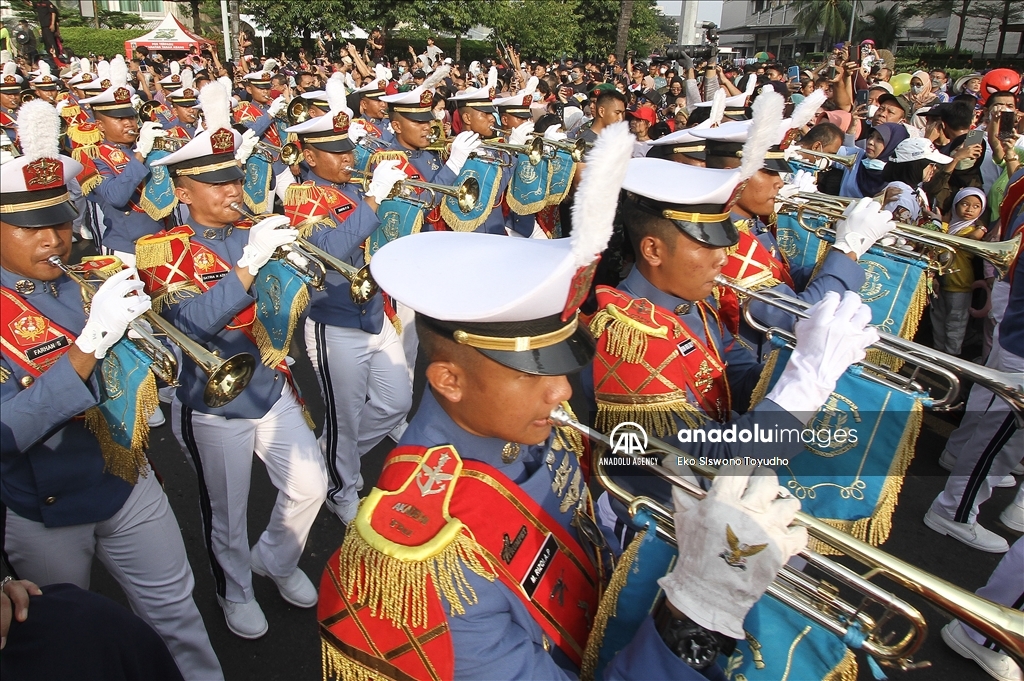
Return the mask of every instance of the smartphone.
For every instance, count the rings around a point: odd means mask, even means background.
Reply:
[[[975,144],[979,144],[983,143],[986,133],[982,130],[975,129],[970,131],[967,135],[963,143],[964,148]]]
[[[858,106],[866,105],[868,101],[869,94],[869,90],[860,90],[856,93],[855,100],[855,104]]]
[[[800,74],[800,67],[797,65],[793,65],[788,68],[787,73],[787,79],[799,78]]]
[[[999,127],[999,137],[1002,139],[1012,139],[1016,137],[1016,112],[1012,110],[1005,110],[1000,112]]]

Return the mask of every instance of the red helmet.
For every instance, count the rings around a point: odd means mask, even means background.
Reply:
[[[1013,70],[1008,68],[997,68],[984,75],[981,82],[980,93],[980,104],[984,106],[989,95],[999,92],[1009,92],[1016,96],[1020,93],[1021,79],[1019,74]]]

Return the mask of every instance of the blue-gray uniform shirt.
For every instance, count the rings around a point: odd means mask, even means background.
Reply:
[[[258,138],[263,139],[267,131],[276,123],[278,119],[269,115],[269,104],[261,104],[254,101],[244,102],[242,103],[252,105],[263,114],[254,121],[247,121],[239,123],[246,128],[253,131]],[[278,156],[278,160],[274,161],[272,165],[274,179],[287,168]],[[286,134],[281,130],[278,131],[283,145]],[[278,155],[275,151],[273,155]]]
[[[53,527],[99,522],[109,518],[122,506],[132,491],[132,486],[123,479],[104,471],[105,465],[98,441],[79,416],[102,400],[98,363],[89,381],[82,381],[65,354],[26,388],[21,381],[30,375],[5,353],[0,358],[3,377],[0,386],[0,501],[20,516]],[[34,291],[21,297],[48,319],[77,336],[86,323],[80,287],[64,275],[50,283],[29,279],[0,268],[0,285],[13,291],[18,281],[28,279],[34,286]]]
[[[128,160],[119,174],[101,157],[95,158],[95,165],[103,180],[89,193],[88,198],[102,209],[104,225],[107,229],[103,236],[103,245],[112,250],[134,253],[136,241],[141,237],[154,234],[164,228],[164,224],[151,218],[147,213],[133,210],[129,202],[139,203],[140,197],[140,185],[150,177],[150,169],[135,157],[132,144],[111,144],[124,152]]]
[[[769,290],[782,295],[799,299],[809,304],[814,304],[823,298],[827,292],[834,291],[842,295],[846,290],[859,291],[865,280],[864,269],[844,253],[831,248],[817,272],[811,267],[792,267],[788,271],[799,293],[782,282]],[[754,318],[767,325],[792,330],[796,317],[777,308],[753,299],[750,303],[750,311]],[[750,220],[752,232],[761,244],[777,259],[782,260],[776,238],[761,221],[755,218]],[[759,347],[763,336],[749,327],[741,316],[740,335],[755,348]],[[732,213],[733,221],[747,221],[745,217]]]
[[[708,329],[712,335],[709,339],[704,332],[704,323],[695,304],[657,289],[635,267],[617,289],[634,298],[644,298],[658,306],[673,312],[692,334],[710,347],[716,347],[726,365],[726,376],[730,389],[733,414],[727,426],[752,430],[757,426],[762,430],[774,428],[803,428],[802,421],[769,400],[762,400],[754,409],[747,411],[751,394],[761,375],[761,365],[750,351],[733,337],[731,333],[709,318]],[[750,442],[696,442],[681,444],[675,436],[664,440],[694,458],[770,457],[777,456],[792,458],[803,450],[801,442],[770,444]],[[640,474],[632,467],[609,467],[608,471],[625,489],[671,504],[671,489],[668,483],[652,475]],[[590,402],[594,406],[592,373],[589,366],[582,378]],[[612,507],[623,522],[628,522],[628,513],[624,506],[613,501]],[[699,430],[709,431],[724,428],[723,424],[709,419]],[[687,386],[688,400],[696,406],[700,404]],[[675,457],[670,456],[665,459],[666,466],[676,467]],[[689,428],[680,419],[676,418],[676,428]]]
[[[217,254],[231,269],[209,290],[164,307],[161,314],[189,336],[211,351],[217,351],[220,357],[226,359],[242,352],[251,353],[256,360],[256,368],[252,380],[240,395],[223,407],[211,408],[204,403],[203,396],[208,376],[188,356],[184,355],[176,396],[184,405],[198,412],[233,418],[257,419],[265,415],[280,397],[285,376],[260,362],[259,348],[244,331],[226,329],[236,315],[255,302],[254,294],[244,289],[234,269],[248,240],[248,231],[230,226],[219,228],[206,227],[193,221],[189,226],[196,234],[190,238]]]
[[[579,671],[556,646],[550,653],[544,650],[542,631],[518,598],[499,580],[491,582],[466,569],[465,576],[477,595],[478,603],[467,605],[465,615],[448,615],[455,660],[455,679],[575,679]],[[429,447],[451,444],[463,459],[480,461],[497,469],[537,502],[574,537],[579,539],[576,528],[570,525],[576,505],[564,512],[559,511],[560,499],[552,490],[553,469],[561,464],[564,453],[551,451],[552,438],[542,445],[523,446],[517,459],[508,465],[502,461],[503,440],[472,435],[455,423],[440,406],[428,386],[417,411],[401,441],[400,445]],[[652,626],[644,628],[621,654],[634,663],[627,669],[629,679],[670,678],[683,680],[704,678],[668,650]],[[629,653],[637,646],[649,653],[641,659]],[[550,464],[549,453],[557,454],[555,464]],[[579,465],[570,455],[572,470]]]
[[[311,172],[307,177],[320,186],[334,187],[357,204],[348,215],[334,215],[336,227],[322,227],[314,230],[308,239],[316,246],[358,268],[365,265],[363,244],[380,224],[375,211],[363,200],[364,194],[355,184],[336,185],[323,179]],[[358,305],[351,300],[349,281],[329,266],[327,272],[327,285],[324,291],[314,291],[309,316],[315,322],[344,328],[357,328],[372,334],[380,334],[384,320],[383,298],[379,291],[367,304]]]
[[[456,174],[444,163],[436,152],[425,150],[412,150],[405,147],[396,137],[386,146],[387,150],[404,152],[409,161],[416,169],[424,181],[448,185],[455,185]]]
[[[386,118],[382,119],[374,119],[364,115],[355,120],[363,120],[371,124],[381,133],[379,139],[387,144],[391,144],[395,141],[395,137],[390,125],[390,121]]]
[[[1024,357],[1024,258],[1018,257],[1011,274],[1012,278],[1010,292],[1005,312],[999,327],[999,343],[1003,349],[1019,357]]]

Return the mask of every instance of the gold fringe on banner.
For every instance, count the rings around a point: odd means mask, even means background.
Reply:
[[[486,202],[486,207],[478,218],[468,220],[460,217],[460,213],[450,209],[447,202],[447,197],[440,202],[440,213],[442,218],[452,231],[461,232],[471,232],[485,223],[494,207],[504,172],[498,168],[488,197],[480,196],[477,203]]]
[[[616,615],[618,598],[621,591],[627,583],[629,574],[638,555],[640,545],[646,533],[646,529],[637,533],[632,541],[619,559],[597,609],[590,635],[582,659],[580,677],[581,681],[593,681],[609,619]]]
[[[287,333],[281,348],[275,348],[272,339],[258,317],[255,318],[251,327],[254,340],[258,346],[262,362],[269,367],[276,367],[287,356],[290,349],[291,341],[299,318],[309,303],[310,299],[308,286],[303,286],[296,294],[292,301],[287,328]]]
[[[556,195],[551,193],[551,176],[549,172],[547,194],[545,200],[545,207],[560,204],[572,189],[573,184],[573,180],[577,171],[579,164],[573,161],[566,186],[566,190]]]
[[[824,677],[823,681],[856,681],[858,677],[858,665],[855,653],[851,650],[847,649],[842,660]]]
[[[914,338],[928,301],[929,276],[926,269],[921,274],[904,317],[899,333],[900,337],[910,340]],[[883,351],[875,349],[867,349],[866,361],[874,363],[896,372],[900,371],[904,364],[903,360]]]
[[[427,623],[428,590],[428,580],[439,596],[443,595],[450,605],[452,615],[465,615],[465,605],[477,604],[476,593],[464,574],[465,567],[491,582],[495,579],[493,569],[481,559],[479,546],[466,527],[456,533],[455,538],[438,551],[425,552],[422,559],[404,560],[382,552],[386,547],[373,547],[365,540],[357,523],[354,529],[350,528],[339,551],[338,573],[357,576],[349,585],[346,597],[350,602],[358,601],[365,604],[373,617],[387,618],[397,627],[423,628]],[[428,549],[430,544],[417,548]]]
[[[151,371],[145,376],[136,394],[136,416],[130,449],[127,449],[116,442],[111,435],[109,426],[99,408],[94,406],[85,412],[85,425],[98,439],[105,464],[104,470],[135,485],[140,475],[145,475],[147,463],[146,449],[149,439],[148,418],[160,407],[155,379]]]
[[[621,423],[628,422],[638,423],[649,435],[665,436],[672,435],[678,431],[674,417],[678,417],[689,429],[697,429],[707,420],[706,415],[687,400],[683,392],[674,395],[656,396],[659,401],[651,401],[649,396],[638,395],[630,397],[631,401],[647,398],[643,403],[615,403],[606,401],[598,394],[597,399],[598,404],[595,425],[598,430],[608,432]]]
[[[174,209],[179,203],[176,195],[169,207],[159,208],[148,199],[143,192],[140,197],[140,201],[139,205],[148,216],[154,220],[159,222],[172,213]]]
[[[779,353],[779,349],[775,349],[769,355],[764,362],[760,377],[751,394],[749,409],[753,409],[758,404],[765,398],[771,378],[774,372]]]

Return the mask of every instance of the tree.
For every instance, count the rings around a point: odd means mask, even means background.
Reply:
[[[803,0],[794,18],[799,31],[805,36],[811,37],[819,34],[823,34],[825,46],[829,46],[841,37],[845,38],[848,30],[848,22],[852,8],[849,0]]]
[[[961,46],[968,14],[974,0],[904,0],[904,12],[908,17],[917,16],[935,16],[950,15],[958,17],[958,29],[954,47],[954,51],[958,53]],[[945,46],[949,47],[947,39]]]
[[[615,47],[615,54],[619,60],[624,60],[629,33],[629,29],[633,13],[634,5],[634,0],[621,0],[620,12],[617,27]]]
[[[1020,8],[1010,8],[1001,0],[986,0],[972,5],[969,19],[973,20],[968,29],[970,37],[976,41],[980,40],[982,44],[981,53],[987,53],[988,43],[996,34],[996,27],[999,27],[999,35],[1001,40],[1005,34],[1002,24],[1017,21],[1022,13]]]
[[[474,8],[480,24],[491,26],[493,39],[500,39],[510,46],[519,45],[518,52],[526,57],[542,57],[555,60],[564,54],[575,53],[581,32],[579,10],[590,12],[590,6],[582,5],[576,0],[492,0],[487,3],[477,2]]]
[[[604,58],[607,54],[616,52],[617,30],[621,7],[619,0],[587,0],[586,13],[578,17],[579,35],[575,51],[577,55],[586,58]],[[675,22],[663,14],[654,0],[634,0],[625,50],[634,50],[640,55],[646,55],[670,42],[674,42],[679,30]]]
[[[859,20],[857,33],[863,38],[870,38],[874,40],[877,48],[893,48],[897,43],[900,37],[905,31],[907,19],[899,5],[893,5],[887,8],[881,5],[877,5],[865,15],[863,25]]]

